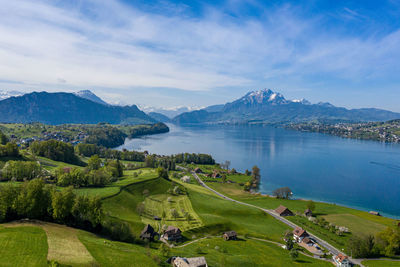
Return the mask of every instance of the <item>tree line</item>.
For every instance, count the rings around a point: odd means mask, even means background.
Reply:
[[[45,157],[56,161],[60,161],[77,165],[85,165],[76,155],[74,151],[74,147],[71,144],[60,141],[54,140],[49,140],[47,141],[35,141],[30,145],[30,149],[34,155],[39,156]]]
[[[0,223],[26,218],[59,223],[78,228],[106,235],[115,240],[130,242],[134,242],[134,237],[128,224],[122,222],[105,218],[100,198],[90,198],[86,196],[77,196],[73,191],[72,186],[59,192],[54,185],[47,184],[41,179],[35,179],[17,186],[10,184],[5,184],[0,187]]]
[[[392,257],[400,255],[400,227],[396,225],[388,227],[374,236],[373,235],[359,236],[354,236],[350,238],[348,242],[347,249],[355,258],[366,258],[379,257],[383,256]]]
[[[76,167],[72,168],[66,167],[59,167],[55,172],[55,176],[57,185],[62,186],[87,187],[102,187],[115,181],[119,178],[123,176],[123,167],[122,163],[118,160],[105,161],[103,164],[102,160],[96,155],[91,157],[88,161],[88,164],[84,169]]]
[[[133,161],[144,162],[145,160],[145,154],[142,152],[133,151],[129,151],[125,149],[121,151],[100,146],[93,144],[85,144],[81,143],[75,146],[75,148],[76,154],[88,157],[95,155],[98,155],[99,157],[111,159],[116,159],[129,161]]]

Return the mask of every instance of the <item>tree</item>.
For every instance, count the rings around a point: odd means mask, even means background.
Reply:
[[[353,236],[348,240],[347,249],[347,250],[351,252],[352,256],[356,258],[366,258],[374,256],[375,252],[375,240],[373,236],[371,235],[361,237],[359,236]]]
[[[252,172],[252,181],[253,185],[258,186],[260,182],[261,177],[260,173],[260,169],[255,165],[254,167],[253,165]]]
[[[101,160],[98,155],[94,155],[90,157],[88,161],[88,167],[87,165],[88,170],[99,170],[101,167]]]
[[[225,183],[226,183],[227,179],[227,176],[224,174],[222,174],[222,182]]]
[[[188,212],[186,212],[185,217],[186,215],[186,219],[189,223],[192,219],[192,217],[190,213]]]
[[[296,248],[292,248],[289,253],[290,256],[292,260],[296,260],[298,258],[299,254],[297,249]]]
[[[286,246],[287,250],[292,250],[293,246],[294,246],[293,237],[293,233],[290,231],[286,231],[284,235],[284,241],[286,242]]]
[[[171,213],[172,217],[176,220],[179,216],[179,214],[176,209],[171,209]]]
[[[159,248],[160,254],[164,256],[165,257],[169,257],[170,251],[169,245],[168,247],[165,243],[161,243],[160,247]]]
[[[283,188],[278,188],[273,191],[273,195],[277,198],[280,199],[290,199],[291,195],[292,197],[292,192],[290,188],[288,187],[281,187]]]
[[[52,193],[52,202],[51,200],[52,206],[52,216],[55,220],[60,222],[64,222],[67,217],[71,215],[72,211],[72,208],[74,205],[75,196],[73,192],[73,188],[72,187],[68,187],[68,188],[60,192],[55,190]]]
[[[387,227],[386,229],[381,232],[380,231],[377,235],[377,246],[383,255],[390,256],[399,255],[400,253],[400,228],[398,227]]]
[[[166,179],[169,179],[168,171],[162,167],[158,167],[157,170],[158,177]]]
[[[245,171],[245,175],[248,176],[252,175],[251,174],[251,173],[247,168]]]
[[[9,141],[6,135],[1,131],[0,132],[0,144],[3,145],[4,145]]]
[[[139,215],[143,215],[145,211],[145,205],[142,201],[141,203],[138,203],[137,206],[136,210]]]
[[[315,209],[315,204],[312,200],[308,200],[310,201],[307,201],[307,208],[311,210],[312,211],[316,210]]]

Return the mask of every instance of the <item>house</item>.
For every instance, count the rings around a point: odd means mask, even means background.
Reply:
[[[307,217],[311,217],[312,215],[312,211],[310,209],[306,209],[304,213],[305,216]]]
[[[297,242],[302,242],[302,241],[304,238],[309,236],[307,232],[303,229],[299,227],[296,227],[293,231],[293,239]]]
[[[377,216],[381,216],[379,212],[375,211],[369,211],[369,215],[370,214]]]
[[[174,267],[208,267],[207,263],[204,257],[185,258],[180,257],[176,257],[172,259],[171,262]]]
[[[140,237],[142,240],[146,240],[150,241],[153,240],[154,236],[157,234],[154,229],[150,224],[147,224],[142,231],[140,235]]]
[[[176,241],[181,239],[182,238],[181,234],[181,230],[179,228],[172,226],[168,226],[164,233],[162,237],[165,239],[169,241]]]
[[[236,240],[237,238],[237,233],[234,231],[227,231],[229,232],[224,232],[223,237],[226,241],[231,240]]]
[[[304,237],[302,241],[304,244],[312,246],[314,243],[309,237]]]
[[[191,179],[189,176],[185,176],[180,179],[182,182],[188,183],[192,180]]]
[[[203,173],[203,171],[198,167],[194,169],[194,172],[197,173]]]
[[[350,267],[351,265],[350,260],[349,262],[348,256],[347,256],[340,254],[339,255],[335,255],[332,257],[337,267]]]
[[[211,176],[213,178],[221,178],[222,177],[220,173],[216,171],[215,170]]]
[[[279,216],[293,216],[294,214],[287,208],[281,205],[276,209],[275,208],[275,212],[278,213]]]

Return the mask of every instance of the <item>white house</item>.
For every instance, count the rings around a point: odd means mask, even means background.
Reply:
[[[351,265],[350,260],[349,262],[348,256],[342,255],[344,254],[338,254],[340,255],[335,255],[332,257],[337,267],[350,267]]]

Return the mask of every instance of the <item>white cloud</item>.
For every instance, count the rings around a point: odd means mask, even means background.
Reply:
[[[332,31],[324,31],[321,25],[321,18],[317,16],[310,18],[299,17],[296,8],[288,5],[272,10],[265,10],[263,16],[256,18],[235,18],[209,6],[205,17],[189,17],[185,15],[185,6],[174,6],[164,3],[169,15],[163,15],[159,12],[146,12],[114,0],[104,1],[80,1],[74,4],[52,1],[14,1],[0,0],[0,68],[0,80],[21,82],[25,87],[52,90],[62,87],[111,88],[126,89],[135,88],[177,88],[189,91],[206,91],[229,86],[249,88],[259,84],[278,84],[291,79],[304,89],[309,81],[305,77],[320,74],[329,74],[330,78],[357,80],[398,77],[399,63],[400,32],[394,32],[386,36],[363,38],[355,36],[344,36]],[[344,8],[348,15],[362,17],[356,11]],[[109,94],[110,99],[117,102],[117,96]],[[229,5],[235,5],[237,1],[231,1]]]

